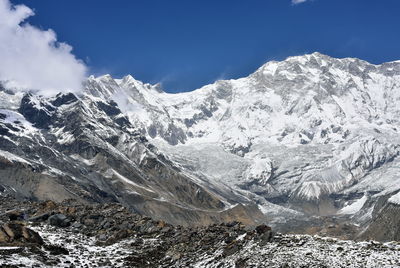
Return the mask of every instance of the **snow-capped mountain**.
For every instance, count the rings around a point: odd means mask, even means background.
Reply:
[[[308,55],[291,57],[281,62],[269,62],[247,77],[235,80],[219,81],[189,93],[169,94],[161,91],[158,85],[144,84],[129,76],[117,81],[108,76],[88,78],[87,91],[96,96],[113,99],[123,111],[159,149],[187,170],[213,183],[217,182],[232,188],[247,198],[257,202],[267,214],[275,214],[278,208],[272,204],[283,205],[285,212],[294,215],[298,212],[318,215],[347,214],[356,213],[367,203],[379,197],[394,193],[400,189],[396,169],[399,151],[398,126],[400,87],[400,62],[392,62],[376,65],[357,59],[337,59],[318,53]]]
[[[4,107],[0,111],[0,194],[12,194],[18,197],[43,200],[54,200],[77,199],[83,202],[119,202],[140,213],[177,224],[205,224],[221,220],[240,219],[242,213],[250,213],[248,217],[241,219],[252,223],[263,214],[255,208],[246,210],[245,203],[239,206],[204,187],[200,186],[196,181],[182,171],[146,140],[121,112],[116,103],[88,95],[78,97],[73,94],[60,94],[50,99],[28,93],[24,94],[4,91],[0,92]]]
[[[91,139],[101,139],[105,147],[112,146],[112,153],[127,158],[127,166],[140,166],[144,154],[168,163],[168,172],[175,172],[200,188],[212,193],[221,204],[210,197],[213,208],[223,209],[235,204],[256,204],[272,223],[281,227],[293,220],[310,221],[315,216],[333,216],[353,220],[357,223],[368,223],[386,206],[394,203],[386,201],[400,191],[400,173],[398,169],[400,146],[399,132],[400,128],[400,62],[392,62],[376,65],[354,58],[337,59],[318,53],[293,57],[280,62],[274,61],[267,63],[247,77],[235,80],[222,80],[187,93],[170,94],[163,92],[160,86],[142,83],[131,76],[115,79],[108,75],[88,78],[85,84],[85,93],[69,105],[57,99],[76,98],[68,95],[42,101],[35,96],[23,97],[21,107],[27,97],[33,107],[40,105],[41,114],[48,114],[51,120],[34,118],[18,105],[18,94],[11,95],[3,105],[1,124],[5,127],[7,123],[26,132],[41,134],[43,130],[54,139],[56,144],[63,144],[63,154],[71,161],[89,166],[100,161],[97,150],[82,153],[80,146],[74,145],[78,129]],[[65,119],[72,106],[80,106],[82,117],[77,128],[69,127]],[[105,177],[117,177],[126,182],[133,180],[128,172],[122,173],[114,166],[101,169]],[[3,155],[12,153],[14,158],[21,157],[28,161],[23,153],[2,145]],[[157,198],[167,198],[163,188],[157,191]],[[159,183],[160,172],[152,175],[154,183]],[[139,190],[150,192],[147,183]],[[175,200],[178,190],[168,197]],[[107,155],[101,161],[107,163]],[[58,106],[54,102],[64,103]],[[15,133],[9,129],[7,133]]]

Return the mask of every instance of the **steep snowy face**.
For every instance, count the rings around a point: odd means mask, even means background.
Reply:
[[[267,63],[247,77],[235,80],[222,80],[188,93],[170,94],[161,91],[158,85],[143,84],[129,76],[119,80],[109,77],[89,78],[87,88],[88,92],[113,99],[130,119],[145,135],[174,161],[192,173],[214,183],[220,183],[233,188],[248,198],[257,201],[265,211],[277,209],[270,202],[308,213],[332,214],[362,197],[365,192],[373,192],[368,198],[373,199],[380,194],[388,194],[400,189],[400,183],[392,175],[390,182],[381,176],[383,170],[396,160],[400,150],[399,130],[400,84],[400,62],[392,62],[376,65],[357,59],[350,58],[338,59],[317,53],[293,57],[280,62],[274,61]],[[365,187],[365,181],[375,179],[377,187]],[[314,202],[319,207],[310,209],[309,202]],[[321,207],[322,199],[325,205]]]
[[[105,95],[86,94],[79,96],[72,94],[59,94],[53,97],[42,97],[30,93],[19,95],[4,90],[0,92],[5,98],[0,107],[0,196],[4,194],[12,194],[20,197],[44,200],[50,199],[60,201],[71,198],[86,202],[120,202],[140,213],[159,218],[178,224],[206,224],[225,219],[240,219],[244,213],[252,211],[254,216],[243,220],[251,222],[257,217],[264,217],[257,208],[247,209],[244,203],[237,207],[237,202],[231,202],[213,191],[210,187],[199,184],[198,179],[182,171],[146,139],[121,111],[113,100],[105,100]],[[20,105],[14,107],[17,98]],[[115,93],[109,90],[110,97]]]
[[[240,155],[246,154],[253,143],[264,142],[294,146],[299,144],[341,142],[350,136],[362,126],[392,129],[393,123],[398,124],[398,109],[400,77],[400,63],[396,62],[375,65],[356,59],[336,59],[318,53],[290,58],[281,62],[269,62],[248,77],[236,80],[220,81],[189,93],[169,94],[161,92],[158,87],[142,83],[129,76],[117,81],[108,76],[97,78],[89,78],[87,89],[94,94],[114,99],[135,120],[142,123],[151,138],[160,137],[172,145],[196,142],[219,142],[229,150]]]
[[[232,151],[243,153],[253,144],[264,142],[294,146],[301,144],[316,143],[316,144],[341,142],[350,137],[362,126],[379,126],[378,128],[391,128],[393,122],[398,122],[396,103],[399,96],[400,75],[400,65],[396,63],[376,66],[354,59],[335,59],[319,54],[314,54],[297,57],[293,57],[281,62],[269,62],[247,78],[216,83],[212,86],[207,99],[203,101],[204,106],[214,107],[214,112],[209,125],[210,132],[216,132],[215,127],[210,127],[216,124],[220,134],[219,141]],[[222,88],[229,93],[221,100],[217,97]],[[195,138],[199,136],[201,127],[196,131],[197,125],[193,130]],[[207,87],[200,90],[206,91]]]
[[[135,79],[129,75],[121,79],[114,79],[108,75],[95,78],[90,76],[86,83],[86,92],[91,95],[105,99],[110,99],[116,102],[121,110],[127,115],[132,123],[144,133],[148,132],[153,137],[160,135],[167,141],[172,144],[183,143],[187,139],[182,130],[177,128],[173,119],[169,115],[164,106],[163,101],[160,97],[162,92],[159,85],[155,85],[145,84]]]

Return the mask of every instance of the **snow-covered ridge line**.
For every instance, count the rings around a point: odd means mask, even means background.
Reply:
[[[400,60],[396,60],[385,62],[378,64],[374,64],[362,59],[353,57],[334,58],[328,55],[318,52],[314,52],[309,54],[302,54],[294,56],[289,56],[285,59],[280,61],[278,60],[271,60],[267,62],[260,67],[257,68],[254,72],[249,74],[249,76],[266,70],[270,70],[272,74],[276,71],[276,68],[279,63],[289,61],[297,61],[304,64],[313,57],[317,58],[346,61],[350,63],[357,62],[361,62],[370,65],[378,67],[387,64],[400,64]],[[113,80],[119,85],[128,81],[132,83],[137,85],[144,86],[149,89],[153,87],[156,87],[160,93],[171,95],[185,95],[198,90],[205,88],[214,84],[208,84],[196,89],[190,91],[182,92],[176,92],[172,93],[163,91],[162,89],[162,85],[159,83],[152,85],[152,84],[143,82],[135,78],[130,74],[127,75],[121,78],[113,78],[111,74],[104,74],[99,76],[90,75],[87,79],[92,80],[100,81]],[[322,66],[326,66],[326,62],[322,60],[321,62]],[[234,79],[228,79],[226,81],[233,80],[238,80],[246,77]],[[215,83],[221,81],[225,80],[216,80]]]

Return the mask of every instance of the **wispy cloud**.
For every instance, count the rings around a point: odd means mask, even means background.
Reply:
[[[0,0],[0,80],[4,80],[11,81],[21,88],[28,89],[39,90],[41,94],[50,95],[62,91],[79,91],[81,88],[81,83],[85,77],[87,69],[86,65],[72,54],[72,47],[65,43],[58,42],[55,32],[51,29],[47,30],[42,30],[28,23],[24,23],[25,20],[34,14],[33,10],[24,5],[12,5],[9,0]]]
[[[293,0],[291,1],[293,5],[295,5],[303,3],[307,1],[308,0]]]

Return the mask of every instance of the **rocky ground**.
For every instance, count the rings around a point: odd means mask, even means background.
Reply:
[[[58,204],[51,202],[22,202],[6,197],[0,197],[0,220],[2,221],[0,231],[0,267],[185,267],[400,267],[400,243],[357,242],[303,235],[285,235],[273,233],[267,225],[260,225],[255,228],[248,227],[238,222],[234,222],[204,227],[189,228],[172,225],[135,214],[117,204],[82,205],[73,201],[68,201]]]

